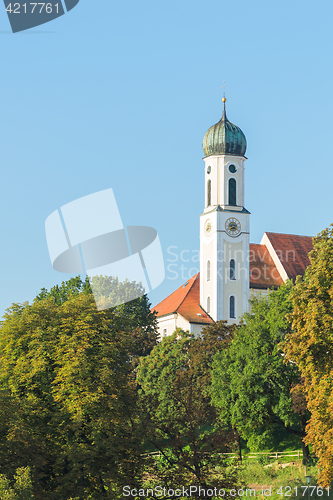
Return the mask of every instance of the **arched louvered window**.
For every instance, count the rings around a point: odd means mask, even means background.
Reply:
[[[235,319],[236,318],[235,309],[235,297],[233,296],[231,296],[229,300],[229,316],[231,319]]]
[[[207,297],[207,309],[206,307],[207,313],[210,313],[210,297]]]
[[[230,178],[229,181],[228,185],[229,187],[229,200],[228,205],[232,206],[236,206],[237,204],[237,198],[236,194],[237,184],[235,179],[234,178]]]
[[[210,281],[210,278],[211,264],[209,260],[207,262],[207,271],[206,275],[207,281]]]
[[[229,276],[230,280],[236,280],[236,267],[235,260],[233,259],[230,260],[229,271]]]
[[[211,204],[211,182],[210,178],[207,182],[207,206],[210,206]]]

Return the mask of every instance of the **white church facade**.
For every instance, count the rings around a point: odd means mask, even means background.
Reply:
[[[200,218],[200,272],[186,282],[168,297],[153,308],[157,313],[160,337],[172,334],[177,326],[198,335],[204,326],[219,320],[226,320],[229,324],[238,322],[240,318],[249,308],[249,299],[255,294],[268,294],[272,288],[276,289],[288,279],[295,279],[298,274],[302,275],[309,263],[308,254],[312,248],[312,237],[273,233],[265,233],[260,244],[250,244],[250,213],[245,207],[245,184],[244,180],[246,143],[246,138],[241,129],[228,120],[225,107],[226,99],[223,97],[223,114],[219,122],[208,129],[203,140],[205,171],[205,206]]]

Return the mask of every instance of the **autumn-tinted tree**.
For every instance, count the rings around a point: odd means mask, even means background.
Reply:
[[[152,348],[156,343],[157,335],[157,326],[156,313],[151,311],[151,305],[148,299],[147,295],[142,295],[143,291],[141,283],[132,282],[119,282],[117,278],[106,276],[94,276],[91,280],[94,285],[94,290],[97,290],[99,298],[104,297],[108,297],[112,293],[114,303],[121,299],[125,301],[112,309],[117,312],[120,327],[128,328],[131,327],[131,334],[136,340],[134,344],[135,348],[132,356],[143,356],[149,353]],[[93,295],[88,276],[83,282],[79,275],[64,282],[60,285],[56,285],[49,290],[43,288],[34,301],[44,300],[48,298],[54,298],[55,302],[60,305],[71,298],[81,295]],[[135,293],[141,296],[134,300],[127,301],[129,295],[134,295]]]
[[[303,377],[303,385],[298,388],[298,392],[303,391],[307,398],[308,407],[311,413],[311,417],[307,429],[306,442],[312,445],[313,450],[319,459],[320,481],[322,485],[329,486],[333,480],[333,224],[322,232],[313,240],[314,248],[310,255],[310,262],[303,279],[298,278],[292,294],[294,305],[293,318],[293,330],[287,337],[287,354],[290,360],[298,365]]]
[[[146,438],[152,449],[160,453],[160,459],[155,461],[154,466],[150,471],[151,477],[160,483],[169,486],[196,484],[203,487],[235,484],[235,473],[226,473],[226,467],[220,454],[234,445],[235,437],[233,433],[223,431],[217,424],[215,408],[211,405],[208,390],[211,381],[210,374],[210,366],[215,353],[225,348],[233,329],[221,322],[204,330],[202,337],[197,338],[178,328],[173,335],[165,338],[149,355],[141,360],[138,371],[138,381],[141,387],[142,405],[146,414]]]
[[[308,415],[292,399],[290,392],[292,388],[300,379],[300,374],[296,364],[284,362],[283,342],[286,334],[292,328],[287,316],[292,310],[292,304],[288,297],[292,285],[288,283],[276,291],[272,291],[267,298],[256,298],[251,301],[251,313],[245,316],[245,321],[236,332],[228,349],[217,354],[213,363],[212,386],[212,401],[218,407],[221,421],[236,428],[252,449],[272,446],[275,432],[280,428],[295,436],[299,436],[299,444],[305,435],[305,426]],[[304,446],[303,451],[305,461],[309,450]]]
[[[27,468],[18,468],[14,476],[14,480],[10,481],[5,475],[0,475],[0,500],[34,500],[34,496],[32,492],[32,484],[30,470],[27,466]]]
[[[44,291],[32,305],[14,306],[6,314],[0,330],[0,397],[3,403],[0,407],[0,472],[12,479],[17,467],[31,466],[36,499],[62,500],[76,497],[96,499],[103,498],[117,498],[117,486],[137,483],[141,471],[142,433],[135,409],[137,398],[134,368],[141,353],[148,352],[156,344],[155,315],[143,316],[148,303],[143,297],[134,304],[127,304],[127,309],[116,308],[98,312],[93,297],[88,288],[83,291],[73,282],[50,292]]]

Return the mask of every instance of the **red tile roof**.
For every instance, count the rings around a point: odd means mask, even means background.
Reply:
[[[257,289],[277,288],[283,284],[283,280],[280,275],[265,245],[255,244],[250,244],[250,288]]]
[[[198,273],[186,282],[164,300],[155,306],[152,310],[158,312],[157,317],[178,313],[191,323],[214,323],[210,316],[200,307],[200,273]],[[269,239],[287,274],[290,279],[294,279],[298,274],[303,275],[306,267],[309,263],[308,253],[312,250],[312,237],[273,233],[265,233]],[[283,284],[283,280],[277,269],[269,252],[265,245],[257,244],[250,244],[250,288],[255,289],[260,289],[277,288]]]
[[[213,323],[213,321],[199,305],[200,299],[200,275],[198,273],[186,282],[164,300],[155,306],[152,310],[157,312],[159,317],[169,314],[178,313],[191,323],[202,323],[204,324]]]
[[[307,266],[308,266],[310,262],[308,256],[309,252],[313,249],[312,237],[268,232],[266,234],[274,249],[277,255],[289,278],[290,279],[295,280],[297,275],[303,275]]]

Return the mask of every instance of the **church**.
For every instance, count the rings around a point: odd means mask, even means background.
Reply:
[[[237,323],[242,315],[249,310],[249,299],[256,295],[267,295],[271,289],[276,289],[289,279],[295,280],[297,275],[303,275],[309,263],[308,253],[312,250],[312,237],[277,233],[265,232],[259,245],[250,243],[250,213],[245,207],[245,187],[244,176],[247,144],[245,135],[240,128],[229,121],[226,114],[226,98],[223,96],[223,114],[219,122],[209,128],[203,139],[205,179],[205,206],[200,218],[200,272],[187,281],[174,292],[153,308],[157,315],[160,338],[171,335],[177,327],[199,334],[204,326],[219,320],[226,320],[228,324]]]

